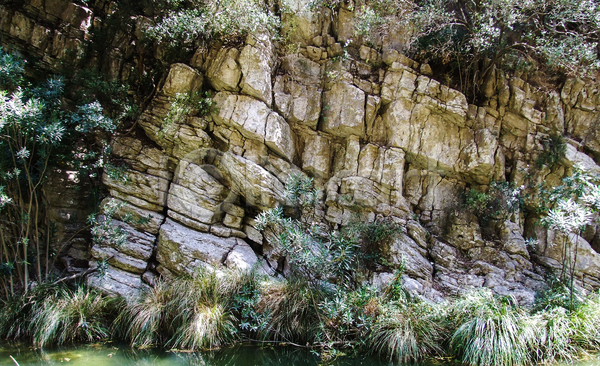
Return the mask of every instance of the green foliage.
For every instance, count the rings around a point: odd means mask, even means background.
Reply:
[[[64,84],[60,78],[50,78],[44,83],[32,85],[23,77],[23,61],[13,55],[9,55],[0,48],[0,71],[12,74],[5,77],[9,83],[18,83],[0,92],[0,182],[3,214],[0,220],[0,260],[4,266],[12,268],[4,278],[0,279],[6,293],[15,291],[15,286],[27,288],[31,274],[40,282],[48,278],[51,259],[49,255],[51,251],[46,228],[50,226],[44,215],[44,198],[41,191],[48,173],[55,166],[67,162],[94,167],[96,163],[85,161],[96,156],[88,149],[80,150],[75,147],[89,133],[101,131],[111,133],[116,129],[115,121],[104,116],[100,104],[94,100],[70,109],[63,104]]]
[[[40,284],[27,293],[8,298],[0,303],[0,333],[3,337],[18,340],[25,338],[31,339],[35,347],[40,347],[79,342],[95,342],[101,340],[105,340],[109,337],[111,324],[122,304],[121,300],[117,298],[104,296],[95,290],[82,286],[71,288],[60,284]]]
[[[540,188],[542,199],[544,203],[538,210],[545,215],[541,221],[543,225],[562,234],[563,239],[562,246],[562,268],[559,278],[561,282],[566,283],[568,276],[569,280],[571,311],[575,305],[574,281],[579,245],[578,237],[592,221],[594,212],[600,211],[600,177],[585,171],[579,166],[575,166],[572,175],[564,178],[561,185],[548,191]],[[573,238],[572,242],[569,237]]]
[[[555,135],[551,135],[547,138],[542,141],[544,148],[543,152],[540,154],[536,160],[536,165],[539,167],[547,166],[551,168],[565,157],[566,149],[566,144],[562,135],[559,134]]]
[[[575,289],[572,290],[575,292],[573,298],[574,301],[571,305],[571,289],[568,284],[552,275],[546,281],[548,287],[536,294],[534,307],[534,311],[539,311],[548,310],[556,308],[563,308],[568,310],[572,308],[578,308],[585,300],[583,296]]]
[[[408,51],[426,62],[434,63],[439,70],[455,74],[456,87],[477,97],[481,92],[480,87],[489,76],[494,68],[508,67],[514,70],[525,67],[535,70],[541,68],[554,73],[558,71],[569,75],[594,76],[600,68],[597,35],[600,29],[600,5],[594,0],[534,0],[525,2],[516,0],[453,1],[427,0],[417,2],[388,0],[384,1],[364,0],[357,3],[357,19],[355,33],[373,44],[380,44],[382,38],[401,29],[410,29],[408,40]]]
[[[384,293],[385,299],[392,303],[396,303],[405,304],[411,301],[410,296],[407,292],[403,287],[402,280],[402,276],[405,270],[406,262],[405,258],[403,256],[400,268],[396,270],[393,278],[386,288]]]
[[[336,232],[326,235],[322,233],[319,225],[313,222],[314,210],[320,193],[313,186],[312,179],[299,174],[291,176],[286,188],[285,195],[290,203],[301,211],[299,220],[289,217],[285,217],[283,207],[278,207],[261,212],[256,218],[258,230],[270,230],[277,236],[277,244],[288,261],[293,276],[306,279],[315,287],[326,286],[333,278],[339,285],[353,289],[356,285],[355,276],[359,250],[358,244],[355,237],[341,235]]]
[[[190,46],[198,42],[205,42],[213,40],[230,40],[239,39],[250,33],[261,31],[276,32],[279,27],[279,19],[268,8],[265,4],[257,0],[193,1],[185,2],[172,0],[166,2],[166,9],[154,26],[148,28],[146,35],[151,38],[163,42],[172,42],[179,45]]]
[[[24,65],[24,61],[19,57],[13,54],[5,52],[0,47],[0,90],[14,90],[15,88],[23,83]]]
[[[536,339],[536,328],[525,321],[526,315],[518,308],[513,305],[511,300],[506,298],[499,298],[492,295],[491,291],[487,289],[469,293],[453,304],[449,311],[456,328],[451,338],[450,346],[452,351],[463,364],[476,366],[499,365],[521,365],[531,363],[531,355],[529,349]]]
[[[487,192],[482,192],[475,189],[468,189],[465,193],[465,208],[477,216],[481,224],[485,224],[491,220],[506,220],[514,213],[519,211],[522,206],[522,200],[521,191],[523,187],[515,187],[514,184],[507,182],[492,182]]]
[[[402,232],[401,227],[390,220],[386,218],[377,219],[373,221],[369,222],[362,220],[358,217],[354,217],[342,231],[343,237],[357,237],[360,245],[360,261],[369,268],[374,267],[374,263],[380,263],[386,265],[385,260],[381,256],[384,248],[390,244],[396,234]]]

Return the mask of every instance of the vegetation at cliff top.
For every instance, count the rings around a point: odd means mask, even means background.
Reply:
[[[261,31],[268,31],[275,35],[279,26],[279,19],[262,1],[248,0],[203,1],[197,0],[188,1],[178,0],[166,0],[160,3],[163,7],[161,14],[156,19],[156,24],[149,27],[146,31],[147,36],[158,41],[175,42],[181,45],[189,46],[217,39],[235,41],[250,33]]]
[[[595,77],[600,69],[600,4],[593,0],[484,0],[472,1],[468,0],[378,1],[367,1],[357,2],[357,35],[376,43],[385,35],[401,29],[410,29],[409,52],[421,60],[433,62],[437,69],[453,70],[457,75],[457,89],[481,93],[481,85],[493,75],[494,68],[500,68],[524,71],[535,71],[540,67],[552,74],[557,72],[570,75]]]

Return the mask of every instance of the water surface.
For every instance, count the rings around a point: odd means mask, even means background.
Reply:
[[[35,350],[27,346],[1,344],[0,349],[0,365],[15,365],[9,356],[13,356],[20,366],[30,365],[111,366],[115,365],[124,366],[235,366],[314,366],[323,364],[338,366],[357,366],[361,365],[376,366],[391,366],[396,364],[375,356],[346,356],[340,355],[325,363],[319,355],[308,350],[282,346],[266,347],[254,345],[241,345],[214,351],[189,353],[183,352],[173,352],[161,350],[134,350],[125,345],[89,345],[57,349]],[[600,360],[592,360],[578,363],[568,364],[570,366],[600,366]],[[428,363],[417,366],[446,366],[442,363]]]

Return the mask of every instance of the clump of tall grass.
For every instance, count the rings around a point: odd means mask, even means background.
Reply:
[[[30,331],[32,335],[34,345],[41,347],[51,344],[61,345],[66,343],[81,342],[93,342],[106,339],[110,336],[110,328],[115,310],[119,305],[119,299],[108,297],[93,289],[85,287],[78,287],[74,290],[64,287],[60,287],[55,294],[45,299],[41,306],[36,306],[31,320]]]
[[[266,316],[267,324],[263,332],[262,337],[288,342],[312,342],[319,332],[320,322],[320,317],[318,305],[323,299],[324,292],[315,290],[308,282],[298,278],[293,278],[285,281],[270,282],[264,289],[260,300],[257,305],[258,311]]]
[[[576,326],[576,331],[574,339],[576,344],[585,349],[593,351],[600,351],[600,294],[596,293],[587,297],[587,299],[573,313],[574,322]]]
[[[53,344],[59,345],[77,342],[93,342],[109,338],[112,321],[122,304],[120,299],[105,296],[96,290],[83,286],[71,288],[63,284],[41,284],[28,292],[20,296],[4,300],[0,308],[0,334],[6,338],[19,339],[30,338],[35,346],[42,347]]]
[[[538,323],[531,320],[524,310],[516,306],[510,298],[495,297],[489,289],[483,289],[468,293],[451,305],[449,309],[449,319],[454,325],[454,331],[450,340],[450,350],[463,364],[476,366],[501,365],[509,366],[530,364],[532,360],[531,349],[535,347],[538,331]]]
[[[159,345],[175,348],[192,350],[217,348],[238,339],[237,321],[233,315],[234,298],[239,290],[255,280],[255,276],[232,272],[223,275],[207,270],[202,270],[192,277],[181,277],[168,282],[159,280],[154,287],[140,294],[138,298],[130,301],[125,310],[119,317],[117,323],[129,341],[135,346],[144,347]]]
[[[174,293],[173,300],[170,306],[174,313],[173,324],[176,328],[168,344],[174,348],[183,348],[192,350],[204,348],[212,348],[219,347],[235,339],[237,335],[233,317],[225,308],[229,302],[231,294],[230,290],[232,286],[228,284],[230,277],[218,277],[215,272],[202,271],[192,278],[176,280],[171,286]]]
[[[375,351],[389,356],[390,360],[394,359],[401,363],[413,363],[428,357],[442,356],[444,352],[442,346],[447,336],[447,332],[443,324],[443,309],[434,305],[407,303],[399,306],[387,306],[382,311],[382,315],[375,325],[370,337],[370,343]]]
[[[600,352],[600,299],[597,293],[577,300],[578,307],[571,311],[563,306],[557,306],[540,311],[535,316],[542,318],[542,326],[539,335],[539,343],[537,347],[538,361],[547,361],[558,360],[573,361],[590,352]]]
[[[130,340],[132,345],[140,347],[146,347],[166,342],[165,335],[172,332],[171,323],[173,318],[169,306],[173,298],[173,293],[169,284],[166,281],[158,280],[153,288],[145,289],[140,292],[137,298],[129,300],[124,310],[118,317],[115,322],[118,330],[121,330],[126,339]]]

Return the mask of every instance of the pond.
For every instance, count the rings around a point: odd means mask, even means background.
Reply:
[[[24,346],[2,344],[0,348],[0,365],[10,365],[15,366],[17,361],[20,366],[31,365],[111,366],[115,365],[124,366],[233,366],[314,366],[324,364],[320,357],[308,350],[282,346],[266,347],[251,345],[241,345],[214,351],[190,353],[184,352],[173,352],[161,350],[134,350],[125,345],[98,344],[56,349],[37,350]],[[372,356],[350,356],[338,355],[326,365],[345,366],[357,366],[361,365],[378,366],[388,366],[395,365],[387,360]],[[573,366],[600,366],[600,360],[592,360],[568,365]],[[442,363],[427,363],[418,366],[442,366]],[[15,358],[16,362],[9,357]]]

